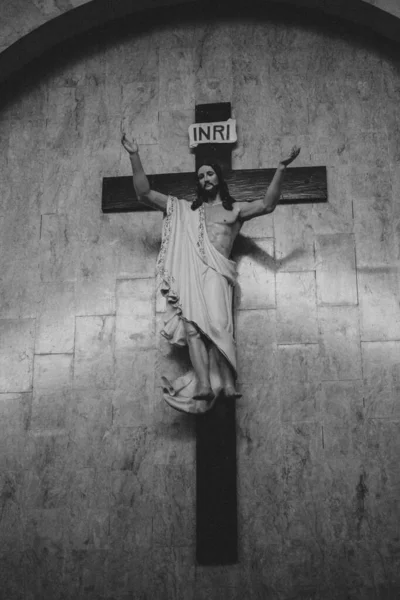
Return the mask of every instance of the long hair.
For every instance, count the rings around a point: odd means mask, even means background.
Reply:
[[[229,192],[227,184],[223,176],[222,170],[219,164],[207,161],[203,161],[199,168],[202,166],[208,166],[212,167],[218,178],[219,190],[222,202],[223,207],[227,210],[233,210],[233,204],[235,201],[231,196]],[[204,189],[201,186],[198,177],[198,169],[196,174],[197,180],[197,198],[192,202],[191,209],[194,210],[198,209],[206,200],[207,196]]]

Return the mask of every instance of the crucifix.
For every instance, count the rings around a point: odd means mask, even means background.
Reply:
[[[198,563],[204,565],[232,564],[238,561],[235,410],[235,397],[239,396],[234,387],[235,364],[232,300],[231,290],[234,284],[235,266],[229,258],[232,241],[240,229],[240,222],[272,211],[278,204],[327,202],[326,167],[292,168],[287,171],[282,190],[279,173],[273,169],[231,171],[231,146],[235,123],[231,118],[231,103],[196,105],[196,123],[200,125],[191,129],[191,139],[195,145],[197,182],[193,173],[162,174],[145,177],[137,153],[137,146],[126,140],[125,146],[131,156],[134,183],[142,201],[148,198],[150,206],[135,199],[131,177],[103,178],[102,212],[127,212],[159,209],[164,210],[163,240],[156,268],[161,279],[161,291],[166,298],[168,309],[163,335],[173,343],[188,345],[194,372],[172,383],[166,380],[164,398],[173,408],[196,414],[196,554]],[[299,152],[293,151],[290,157],[280,165],[284,171]],[[204,316],[219,310],[222,315],[211,316],[209,324]],[[273,196],[277,181],[281,198]],[[190,282],[180,281],[182,271]],[[264,213],[261,208],[265,197],[267,201]],[[228,228],[234,235],[225,235]],[[200,298],[207,304],[204,309]]]

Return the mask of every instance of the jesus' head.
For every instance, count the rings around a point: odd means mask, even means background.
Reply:
[[[200,207],[203,203],[216,198],[217,194],[219,193],[223,206],[227,210],[232,210],[232,207],[234,200],[230,195],[227,184],[223,176],[222,170],[219,164],[209,161],[205,161],[199,168],[197,172],[197,198],[192,204],[192,210],[195,210]]]

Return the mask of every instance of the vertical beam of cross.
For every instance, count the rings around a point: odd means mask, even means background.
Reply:
[[[238,557],[236,455],[236,425],[235,402],[220,398],[214,408],[209,413],[196,417],[196,555],[198,563],[202,565],[221,565],[237,563]],[[225,172],[231,169],[231,146],[227,144],[202,144],[196,148],[196,171],[205,159],[219,163]],[[196,123],[224,121],[231,117],[231,103],[196,105]]]

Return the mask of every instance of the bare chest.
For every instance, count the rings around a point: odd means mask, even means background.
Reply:
[[[204,208],[205,222],[207,233],[211,243],[221,252],[228,257],[232,248],[233,243],[241,227],[241,223],[239,220],[239,211],[236,207],[231,211],[225,210],[221,205],[210,207],[206,205]]]
[[[212,206],[205,205],[204,210],[206,226],[212,228],[218,226],[229,229],[234,228],[239,222],[239,208],[234,207],[232,211],[225,210],[222,205]]]

